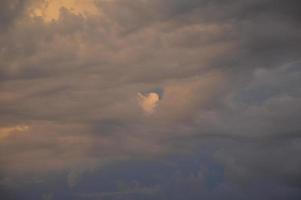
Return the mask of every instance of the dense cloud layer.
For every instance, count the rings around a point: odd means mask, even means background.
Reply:
[[[7,196],[10,192],[19,194],[27,190],[18,188],[35,187],[34,182],[55,174],[59,177],[65,173],[68,193],[59,191],[42,194],[44,199],[61,198],[95,199],[99,198],[120,199],[118,195],[123,194],[123,199],[182,199],[169,192],[173,188],[180,193],[191,194],[191,199],[207,198],[216,199],[223,197],[231,199],[296,199],[300,198],[301,166],[300,154],[301,84],[301,27],[300,2],[296,0],[255,0],[249,1],[227,0],[223,1],[209,0],[117,0],[76,1],[6,0],[1,2],[0,15],[0,193]],[[101,170],[111,175],[110,167],[121,162],[134,162],[124,169],[144,170],[148,167],[134,164],[142,158],[152,163],[172,163],[174,174],[167,177],[169,181],[159,184],[164,173],[158,172],[156,186],[148,187],[148,181],[140,180],[139,185],[132,183],[126,189],[118,187],[100,192],[94,188],[90,193],[80,189],[81,179],[89,172],[102,180]],[[224,175],[213,191],[208,181],[216,180],[210,175],[188,174],[175,178],[177,172],[187,170],[169,160],[171,155],[176,155],[176,160],[188,155],[192,157],[187,163],[192,166],[199,157],[207,161],[198,163],[198,168],[210,168],[212,161]],[[107,179],[118,183],[118,178],[108,175]],[[158,164],[157,168],[164,170],[166,164]],[[271,192],[275,190],[283,191],[281,195]],[[204,190],[192,189],[204,186]],[[186,184],[192,186],[186,190]],[[236,186],[243,185],[244,190]]]

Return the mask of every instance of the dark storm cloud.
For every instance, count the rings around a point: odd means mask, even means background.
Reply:
[[[93,171],[117,160],[148,158],[161,157],[166,155],[202,151],[212,160],[224,168],[226,180],[222,180],[216,193],[228,195],[230,199],[251,199],[234,186],[251,181],[258,187],[246,189],[246,194],[254,193],[254,198],[260,198],[262,193],[261,186],[267,190],[278,188],[288,197],[297,198],[300,191],[300,155],[301,83],[301,46],[300,1],[261,0],[249,1],[228,0],[222,1],[210,0],[187,0],[143,1],[121,0],[103,1],[95,1],[95,8],[100,14],[83,14],[69,8],[67,4],[60,11],[60,15],[51,21],[46,18],[51,12],[44,9],[44,16],[34,16],[31,12],[37,6],[43,5],[43,1],[2,1],[0,11],[1,34],[0,65],[0,129],[2,185],[12,185],[17,175],[68,171],[68,180],[74,189],[86,171]],[[218,199],[222,196],[210,196],[212,191],[203,189],[201,193],[196,189],[203,183],[197,175],[180,177],[161,188],[137,188],[141,191],[151,192],[164,191],[167,199],[178,197],[176,193],[171,195],[168,191],[172,188],[185,194],[192,192],[191,199],[211,197]],[[139,107],[138,94],[148,94],[155,92],[160,98],[153,113],[148,115]],[[277,194],[265,191],[267,200]],[[22,125],[27,125],[28,129],[21,129]],[[53,197],[47,193],[45,198]]]

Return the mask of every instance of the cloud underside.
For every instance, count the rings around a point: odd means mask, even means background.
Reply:
[[[300,161],[301,99],[301,35],[299,1],[262,0],[246,1],[231,0],[223,2],[203,0],[197,1],[160,0],[148,1],[116,0],[76,1],[4,0],[0,9],[0,175],[0,181],[6,184],[18,175],[57,172],[70,170],[69,181],[73,188],[85,170],[94,170],[117,161],[144,158],[152,159],[175,154],[189,153],[203,149],[209,157],[222,165],[229,180],[240,183],[251,177],[262,176],[266,171],[268,179],[280,184],[300,187]],[[149,92],[158,87],[164,92],[163,99],[159,91]]]

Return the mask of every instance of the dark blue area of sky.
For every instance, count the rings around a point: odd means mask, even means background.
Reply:
[[[203,184],[210,189],[214,189],[217,185],[223,181],[223,168],[217,164],[195,155],[182,157],[174,156],[158,160],[132,160],[117,162],[97,171],[89,172],[85,172],[80,176],[77,184],[73,187],[69,187],[67,181],[68,173],[53,174],[43,177],[43,182],[24,183],[14,192],[20,195],[15,199],[42,199],[50,193],[52,198],[57,200],[64,199],[97,199],[96,197],[103,194],[102,199],[120,199],[122,195],[126,199],[146,199],[171,198],[170,193],[174,193],[173,189],[189,190],[190,184],[196,184],[194,187],[198,188],[198,183]],[[186,188],[184,186],[187,181]]]
[[[284,187],[278,184],[262,180],[252,183],[246,183],[243,185],[236,185],[227,180],[223,167],[208,156],[200,154],[173,156],[157,159],[139,159],[116,162],[106,166],[99,170],[81,173],[76,183],[72,188],[68,183],[68,172],[52,174],[42,177],[43,182],[28,182],[20,180],[19,186],[12,191],[9,199],[8,191],[3,190],[0,192],[7,192],[6,200],[51,200],[66,200],[70,199],[75,200],[87,199],[116,200],[171,200],[230,199],[240,199],[244,200],[255,199],[289,199],[296,200],[300,198],[300,191],[296,189]],[[13,194],[19,194],[15,197]]]

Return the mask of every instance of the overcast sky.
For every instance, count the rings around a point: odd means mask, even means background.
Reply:
[[[261,200],[296,200],[301,198],[301,2],[297,0],[74,0],[0,0],[0,199],[7,200],[97,200],[198,200],[202,199]]]

